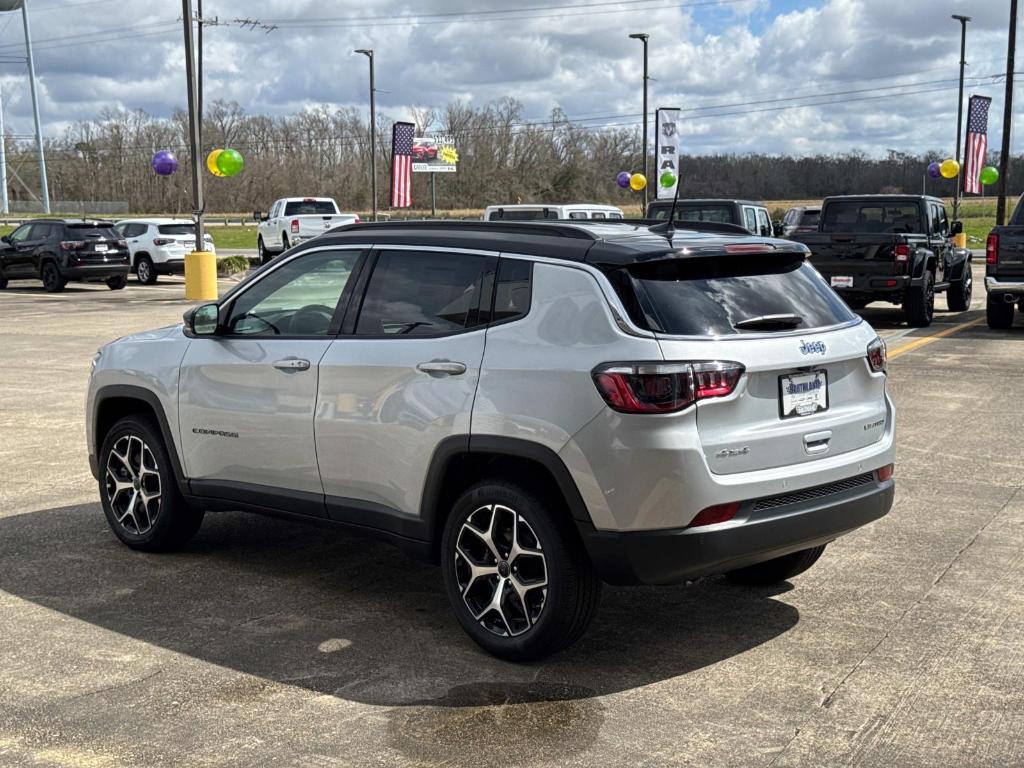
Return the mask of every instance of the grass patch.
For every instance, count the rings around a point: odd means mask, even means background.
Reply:
[[[257,226],[210,226],[205,229],[212,236],[216,249],[256,249],[258,232]]]

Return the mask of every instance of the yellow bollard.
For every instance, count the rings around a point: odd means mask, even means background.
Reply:
[[[185,299],[195,301],[211,301],[218,299],[217,271],[216,258],[212,252],[198,251],[185,254]]]
[[[962,232],[952,237],[953,241],[954,247],[961,248],[967,248],[967,234]]]

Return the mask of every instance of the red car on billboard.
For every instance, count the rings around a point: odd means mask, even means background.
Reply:
[[[436,142],[427,140],[415,139],[412,150],[412,158],[414,162],[427,162],[438,159],[438,148]]]

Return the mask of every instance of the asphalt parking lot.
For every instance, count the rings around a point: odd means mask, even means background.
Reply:
[[[973,307],[966,313],[939,312],[931,329],[905,329],[898,310],[870,307],[862,312],[890,343],[890,384],[898,409],[897,498],[891,515],[832,544],[818,565],[782,590],[740,588],[717,578],[675,588],[608,588],[595,624],[580,643],[541,664],[513,665],[487,656],[462,632],[447,606],[438,569],[413,561],[386,545],[319,528],[234,513],[211,514],[187,552],[160,556],[140,554],[121,546],[106,526],[85,457],[83,404],[90,361],[97,346],[120,335],[175,322],[187,307],[178,278],[114,293],[104,287],[70,285],[63,295],[46,294],[36,283],[13,283],[0,300],[0,766],[429,766],[1012,766],[1024,762],[1024,407],[1024,320],[1005,333],[987,329],[979,268]]]

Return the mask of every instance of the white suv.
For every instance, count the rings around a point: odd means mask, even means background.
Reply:
[[[140,283],[150,285],[156,283],[160,274],[184,274],[185,254],[195,250],[195,223],[188,219],[162,218],[120,220],[114,227],[128,243],[131,259],[131,271],[135,273]],[[205,251],[215,253],[215,247],[211,236],[207,233],[205,237]]]
[[[886,392],[885,347],[870,326],[850,310],[807,262],[805,246],[741,232],[665,230],[624,223],[411,222],[352,225],[293,249],[214,302],[188,311],[184,325],[123,338],[100,349],[89,386],[87,431],[90,460],[109,525],[127,546],[150,551],[181,546],[199,530],[205,511],[239,509],[319,520],[386,539],[440,565],[454,614],[474,641],[501,657],[526,660],[565,647],[581,635],[596,610],[601,582],[667,584],[723,572],[740,583],[767,584],[791,578],[813,565],[830,540],[887,514],[893,500],[894,410]]]

